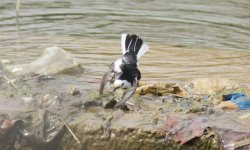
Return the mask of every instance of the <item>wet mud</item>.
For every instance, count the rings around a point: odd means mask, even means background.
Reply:
[[[250,110],[227,109],[223,107],[217,107],[220,102],[223,94],[232,91],[249,92],[246,88],[232,82],[231,85],[219,86],[221,88],[208,93],[197,92],[197,82],[179,83],[144,83],[138,88],[137,93],[126,105],[126,110],[118,108],[107,108],[106,106],[112,99],[112,94],[107,94],[102,97],[98,96],[98,91],[94,90],[86,91],[67,85],[63,79],[68,75],[55,75],[51,76],[45,75],[30,74],[18,76],[13,76],[10,74],[3,74],[10,79],[16,78],[12,84],[2,77],[0,81],[1,90],[0,95],[0,122],[1,126],[0,131],[0,145],[4,146],[3,149],[93,149],[201,149],[239,149],[248,148],[249,143],[250,129],[248,125],[250,121]],[[74,82],[78,82],[76,76]],[[204,84],[208,81],[203,80]],[[206,79],[211,83],[211,80]]]
[[[224,149],[228,150],[235,149],[249,149],[250,139],[250,117],[249,100],[250,89],[248,85],[242,85],[228,79],[216,78],[199,78],[191,81],[179,82],[141,82],[134,95],[126,104],[118,108],[113,108],[117,102],[116,96],[108,89],[104,89],[104,94],[100,97],[98,89],[100,82],[91,82],[91,89],[86,88],[89,84],[82,86],[78,86],[81,81],[80,76],[84,76],[89,72],[82,72],[84,69],[76,63],[72,57],[62,49],[55,47],[45,49],[44,55],[38,59],[29,64],[8,67],[3,63],[0,67],[0,141],[1,149],[18,149],[25,150],[30,149],[41,150],[46,149],[50,150],[61,149],[133,149],[175,149],[185,150],[188,149]],[[59,62],[65,64],[66,59],[70,61],[62,68]],[[49,52],[55,52],[61,56],[60,58]],[[18,73],[13,72],[16,68],[20,68],[22,66]],[[61,61],[55,61],[56,57]],[[44,73],[40,73],[41,67]]]

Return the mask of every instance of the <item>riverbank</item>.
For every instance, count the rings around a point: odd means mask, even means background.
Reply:
[[[226,149],[245,149],[249,144],[248,138],[250,135],[250,129],[248,125],[250,120],[250,110],[239,110],[238,108],[224,107],[220,107],[221,100],[223,94],[231,93],[232,91],[250,93],[247,88],[236,83],[225,79],[198,79],[200,86],[195,82],[156,84],[142,84],[140,88],[151,88],[156,85],[153,89],[159,89],[164,92],[145,93],[152,90],[144,90],[144,93],[137,92],[138,95],[133,98],[128,105],[127,110],[117,109],[105,109],[105,105],[109,102],[112,96],[107,94],[105,97],[99,97],[96,90],[86,92],[71,86],[67,86],[67,82],[63,79],[66,75],[40,75],[30,74],[17,77],[13,83],[15,86],[9,83],[3,78],[1,78],[0,106],[1,114],[1,141],[0,145],[7,149],[11,148],[30,149],[135,149],[198,149],[219,149],[223,147]],[[201,84],[210,86],[214,90],[209,90],[208,86],[204,89],[209,91],[209,93],[201,93],[202,89],[197,93],[195,88],[200,88]],[[55,89],[53,84],[60,82],[60,86]],[[6,74],[10,80],[13,76]],[[78,82],[76,76],[74,82]],[[221,89],[215,90],[216,87]],[[165,91],[161,89],[165,87]]]

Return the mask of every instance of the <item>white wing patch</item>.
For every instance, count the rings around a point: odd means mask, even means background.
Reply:
[[[122,63],[122,59],[118,59],[118,60],[114,62],[114,71],[117,73],[121,73],[122,71],[120,67],[120,66]]]
[[[126,50],[125,44],[126,40],[127,34],[123,33],[121,37],[121,41],[122,53],[125,54]]]

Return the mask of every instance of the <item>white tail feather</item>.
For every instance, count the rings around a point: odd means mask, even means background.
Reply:
[[[126,50],[125,43],[127,34],[125,34],[123,33],[121,37],[121,44],[122,50],[122,54],[125,54]]]
[[[149,50],[149,46],[147,44],[143,44],[140,49],[137,55],[137,59],[140,59],[144,54],[145,53]]]

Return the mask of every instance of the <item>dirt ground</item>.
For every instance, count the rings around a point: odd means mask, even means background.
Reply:
[[[3,76],[13,79],[11,75],[2,73],[2,78],[0,78],[0,122],[1,126],[0,131],[0,144],[3,149],[94,149],[249,149],[250,137],[250,110],[240,110],[225,104],[223,106],[222,94],[233,92],[249,92],[247,88],[230,81],[219,79],[198,79],[191,82],[183,83],[159,83],[143,84],[138,88],[135,96],[122,108],[117,108],[107,107],[112,101],[112,94],[108,93],[101,97],[98,94],[98,90],[82,91],[66,84],[64,75],[57,75],[53,76],[32,74],[19,76],[15,77],[14,81],[8,80]],[[79,82],[75,76],[75,82]]]

